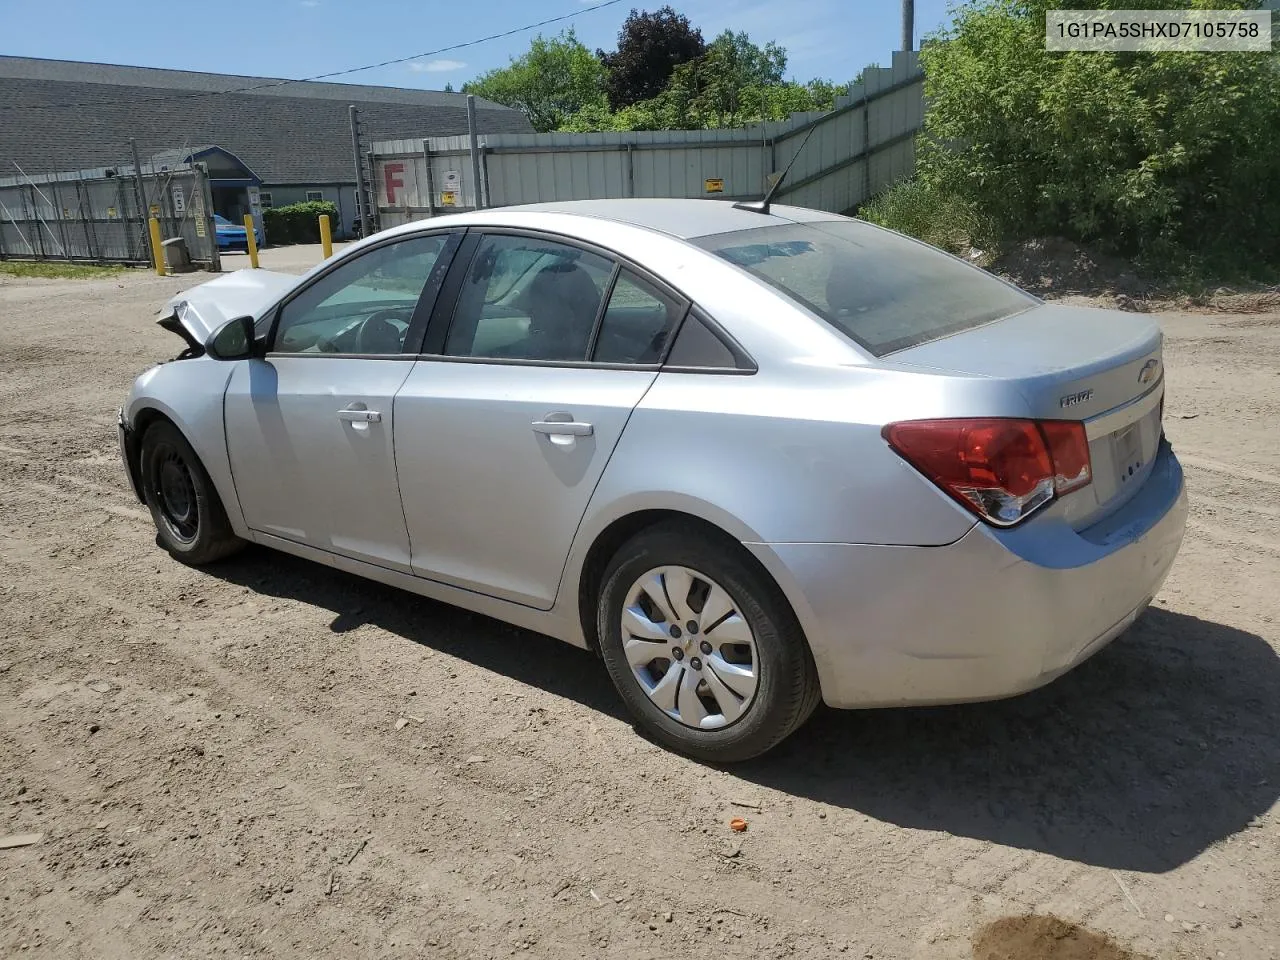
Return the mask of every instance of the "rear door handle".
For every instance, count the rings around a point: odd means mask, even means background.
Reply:
[[[577,421],[534,421],[531,426],[535,433],[551,436],[589,436],[593,434],[593,426],[589,423]]]
[[[337,412],[337,415],[340,420],[365,423],[375,423],[381,421],[381,412],[372,410],[362,410],[342,409]]]

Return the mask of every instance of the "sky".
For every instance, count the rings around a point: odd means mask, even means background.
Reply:
[[[57,0],[57,28],[52,28],[48,4],[24,0],[0,0],[0,54],[297,79],[436,50],[564,14],[575,14],[572,20],[399,64],[371,69],[334,79],[345,82],[432,89],[455,87],[521,54],[538,31],[550,36],[571,25],[589,48],[614,49],[621,24],[632,7],[656,10],[665,0],[624,0],[594,11],[600,0],[265,0],[179,6],[168,0],[135,0],[116,6],[96,0]],[[774,39],[789,51],[788,74],[799,81],[819,77],[845,83],[870,63],[889,64],[892,51],[900,46],[900,6],[897,0],[669,0],[709,41],[723,30],[746,31],[756,44]],[[947,0],[916,0],[916,40],[946,22]],[[217,11],[203,22],[197,10]]]

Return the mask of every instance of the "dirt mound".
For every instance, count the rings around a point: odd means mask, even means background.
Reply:
[[[997,257],[990,267],[991,271],[1036,295],[1051,298],[1079,295],[1094,297],[1110,296],[1141,302],[1153,292],[1153,285],[1140,278],[1128,261],[1096,252],[1082,245],[1063,238],[1039,238],[1021,242]]]
[[[974,960],[1151,960],[1122,947],[1106,937],[1051,915],[1002,918],[986,925],[978,931],[973,940]]]

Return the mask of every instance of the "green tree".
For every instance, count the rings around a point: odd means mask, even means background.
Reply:
[[[556,131],[570,117],[578,112],[604,103],[605,70],[599,59],[579,41],[574,31],[570,29],[553,38],[535,37],[528,52],[517,58],[512,58],[508,66],[492,70],[463,86],[464,91],[523,111],[537,132]]]
[[[957,9],[953,26],[922,49],[928,107],[925,134],[918,152],[918,175],[924,188],[941,197],[956,198],[992,223],[1000,235],[1013,239],[1056,233],[1160,264],[1280,262],[1280,57],[1273,53],[1046,53],[1044,15],[1052,0],[973,0]],[[1089,0],[1107,9],[1186,7],[1185,1]],[[1216,0],[1211,6],[1253,6]]]
[[[632,9],[619,32],[617,47],[613,53],[596,52],[607,70],[607,94],[610,107],[617,110],[654,98],[663,92],[676,66],[702,56],[706,48],[701,32],[691,26],[689,20],[668,5],[652,13]]]

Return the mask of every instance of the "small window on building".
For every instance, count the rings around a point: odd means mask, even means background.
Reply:
[[[260,192],[259,196],[260,200],[260,206],[264,209],[268,209],[272,207],[272,196],[270,192]]]
[[[322,201],[323,199],[322,191],[314,191],[308,190],[306,193],[306,199],[308,202],[317,201]]]

